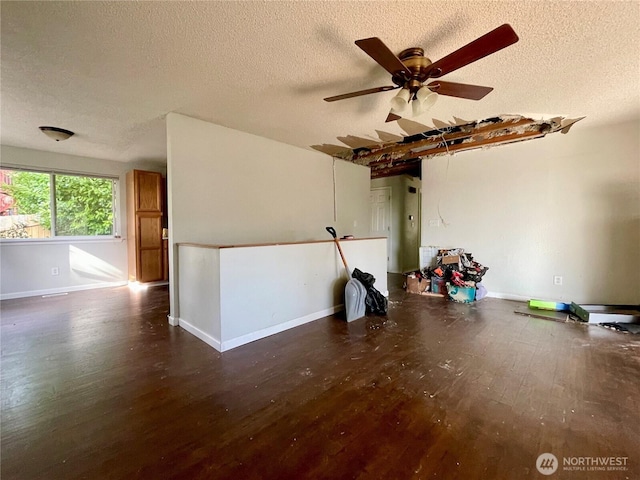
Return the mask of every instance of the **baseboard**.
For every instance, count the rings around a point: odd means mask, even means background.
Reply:
[[[167,315],[169,325],[174,326],[174,327],[179,326],[179,318],[169,315]]]
[[[195,336],[215,349],[221,353],[221,343],[219,340],[200,329],[191,324],[182,318],[179,318],[177,324],[182,328],[188,332]]]
[[[340,304],[333,307],[316,312],[282,323],[238,337],[228,340],[222,342],[222,350],[223,352],[240,346],[284,331],[336,313],[344,309],[344,305]],[[183,325],[181,320],[180,325]]]
[[[488,292],[487,297],[502,299],[509,300],[519,301],[523,302],[527,302],[531,297],[509,294],[493,292]]]
[[[146,288],[158,286],[168,285],[170,283],[167,281],[159,281],[142,283],[135,281],[130,281],[129,280],[128,285],[134,288],[139,287]]]
[[[30,291],[0,294],[0,300],[4,300],[29,297],[64,293],[102,288],[111,288],[116,287],[125,286],[129,283],[126,281],[120,281],[118,282],[108,282],[91,284],[75,286],[63,287],[51,289],[36,290]]]

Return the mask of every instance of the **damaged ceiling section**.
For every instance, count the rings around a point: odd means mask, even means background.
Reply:
[[[421,159],[479,148],[484,148],[543,137],[548,134],[556,132],[567,133],[572,125],[585,117],[571,118],[560,116],[539,117],[518,115],[501,115],[483,120],[470,122],[454,117],[454,122],[447,123],[433,119],[434,127],[404,119],[397,120],[399,125],[407,135],[399,135],[377,130],[379,140],[354,136],[338,137],[337,139],[349,147],[331,144],[315,145],[312,148],[337,158],[371,168],[371,178],[379,178],[402,174],[420,176]]]

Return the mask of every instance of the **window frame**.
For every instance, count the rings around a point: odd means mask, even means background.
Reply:
[[[120,228],[121,225],[119,212],[120,206],[120,176],[116,175],[87,173],[88,172],[67,171],[60,169],[52,169],[34,168],[19,166],[8,164],[2,164],[0,169],[45,174],[49,175],[49,202],[51,221],[51,236],[47,238],[0,238],[0,243],[13,244],[53,243],[86,242],[105,242],[121,241]],[[92,235],[62,236],[56,234],[56,220],[55,175],[68,176],[72,176],[104,179],[113,181],[113,194],[112,198],[113,220],[112,235]]]

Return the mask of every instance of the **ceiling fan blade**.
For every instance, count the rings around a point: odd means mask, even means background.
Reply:
[[[509,24],[505,24],[482,36],[461,48],[433,63],[428,77],[438,78],[460,68],[498,51],[517,42],[519,39],[515,32]]]
[[[393,75],[399,75],[407,79],[410,75],[410,71],[398,57],[377,37],[372,37],[355,41],[355,44],[358,46],[386,70]]]
[[[361,96],[379,92],[387,91],[396,89],[401,87],[397,86],[383,86],[385,87],[380,87],[363,90],[349,93],[330,97],[324,98],[325,101],[330,102]]]
[[[488,87],[451,82],[437,80],[428,84],[429,89],[438,94],[474,100],[480,100],[493,90],[493,87]]]

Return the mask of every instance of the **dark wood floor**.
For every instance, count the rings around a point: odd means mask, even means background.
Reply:
[[[221,354],[181,329],[167,326],[168,296],[166,286],[133,293],[127,287],[72,293],[66,296],[2,301],[2,414],[1,479],[417,479],[421,478],[478,479],[574,478],[579,479],[639,479],[640,471],[640,338],[595,327],[529,318],[512,314],[518,303],[488,298],[472,306],[406,294],[398,288],[398,278],[391,278],[391,301],[388,319],[367,318],[348,324],[332,316]],[[544,478],[534,466],[539,453],[551,452],[562,462],[563,457],[628,457],[623,471],[559,471]]]

